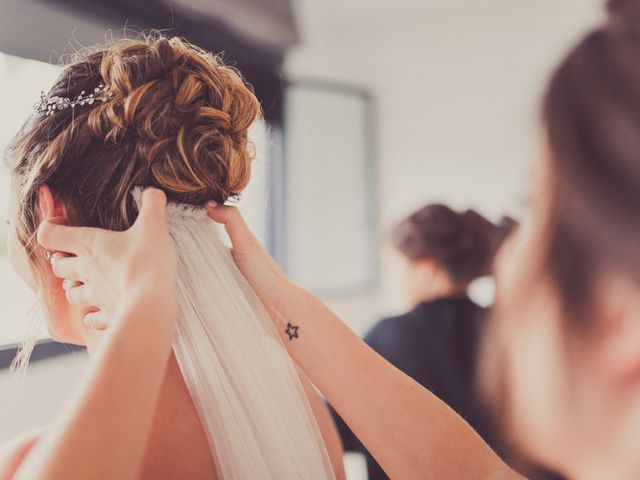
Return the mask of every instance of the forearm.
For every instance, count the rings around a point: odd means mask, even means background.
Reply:
[[[319,300],[308,293],[293,287],[287,291],[286,299],[276,300],[267,306],[271,313],[291,355],[308,377],[321,391],[367,448],[375,457],[391,478],[507,478],[511,475],[516,476],[482,440],[471,427],[439,399],[387,362],[365,344]],[[285,331],[288,324],[298,327],[298,338],[289,338]]]
[[[52,427],[27,457],[15,477],[21,479],[51,479],[90,478],[94,479],[135,478],[140,467],[148,434],[155,410],[155,406],[171,351],[172,331],[162,326],[168,323],[158,321],[158,316],[169,314],[156,306],[140,303],[127,310],[108,332],[71,399]]]

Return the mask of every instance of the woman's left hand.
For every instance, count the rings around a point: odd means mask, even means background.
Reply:
[[[167,311],[176,311],[176,254],[174,242],[169,235],[165,212],[166,196],[161,190],[150,188],[143,191],[140,213],[134,225],[126,231],[119,232],[85,227],[71,227],[45,222],[39,227],[37,239],[40,245],[52,253],[50,258],[54,274],[64,280],[63,284],[68,302],[88,309],[84,322],[89,326],[103,328],[124,309],[141,302],[150,302],[156,307],[160,306]],[[166,315],[167,319],[177,315]]]

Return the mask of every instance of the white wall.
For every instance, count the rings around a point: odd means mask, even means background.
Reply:
[[[48,425],[59,410],[64,401],[80,376],[86,362],[86,354],[82,352],[78,352],[43,361],[35,362],[29,367],[25,378],[10,375],[8,369],[0,370],[0,444],[16,435]]]
[[[398,0],[392,3],[379,0],[297,0],[297,10],[303,42],[289,56],[286,68],[289,78],[311,78],[350,83],[367,87],[376,97],[381,235],[385,235],[391,225],[412,210],[428,202],[441,201],[459,208],[472,207],[495,219],[506,212],[519,213],[526,198],[530,165],[537,155],[539,141],[538,110],[539,100],[550,71],[577,36],[600,18],[602,2],[598,0]],[[354,299],[329,300],[333,307],[359,332],[364,331],[375,317],[400,307],[400,297],[390,281],[386,281],[383,296],[377,292]],[[389,279],[389,268],[383,264],[383,279]]]

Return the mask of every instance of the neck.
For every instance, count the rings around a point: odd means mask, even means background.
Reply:
[[[169,479],[173,478],[210,479],[216,470],[208,440],[203,429],[174,355],[172,355],[168,365],[164,382],[155,407],[156,412],[150,432],[142,468],[141,479]],[[84,335],[90,357],[101,342],[105,333],[95,330],[89,331],[85,330]]]
[[[413,306],[416,306],[420,303],[433,301],[442,298],[457,296],[462,296],[466,295],[467,286],[458,285],[452,282],[449,278],[443,277],[438,277],[431,282],[425,283],[423,287],[415,293],[412,299]]]

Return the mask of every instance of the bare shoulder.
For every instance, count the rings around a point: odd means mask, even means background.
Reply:
[[[29,452],[37,442],[44,432],[46,428],[42,428],[18,436],[0,445],[0,480],[10,480],[13,476]]]

